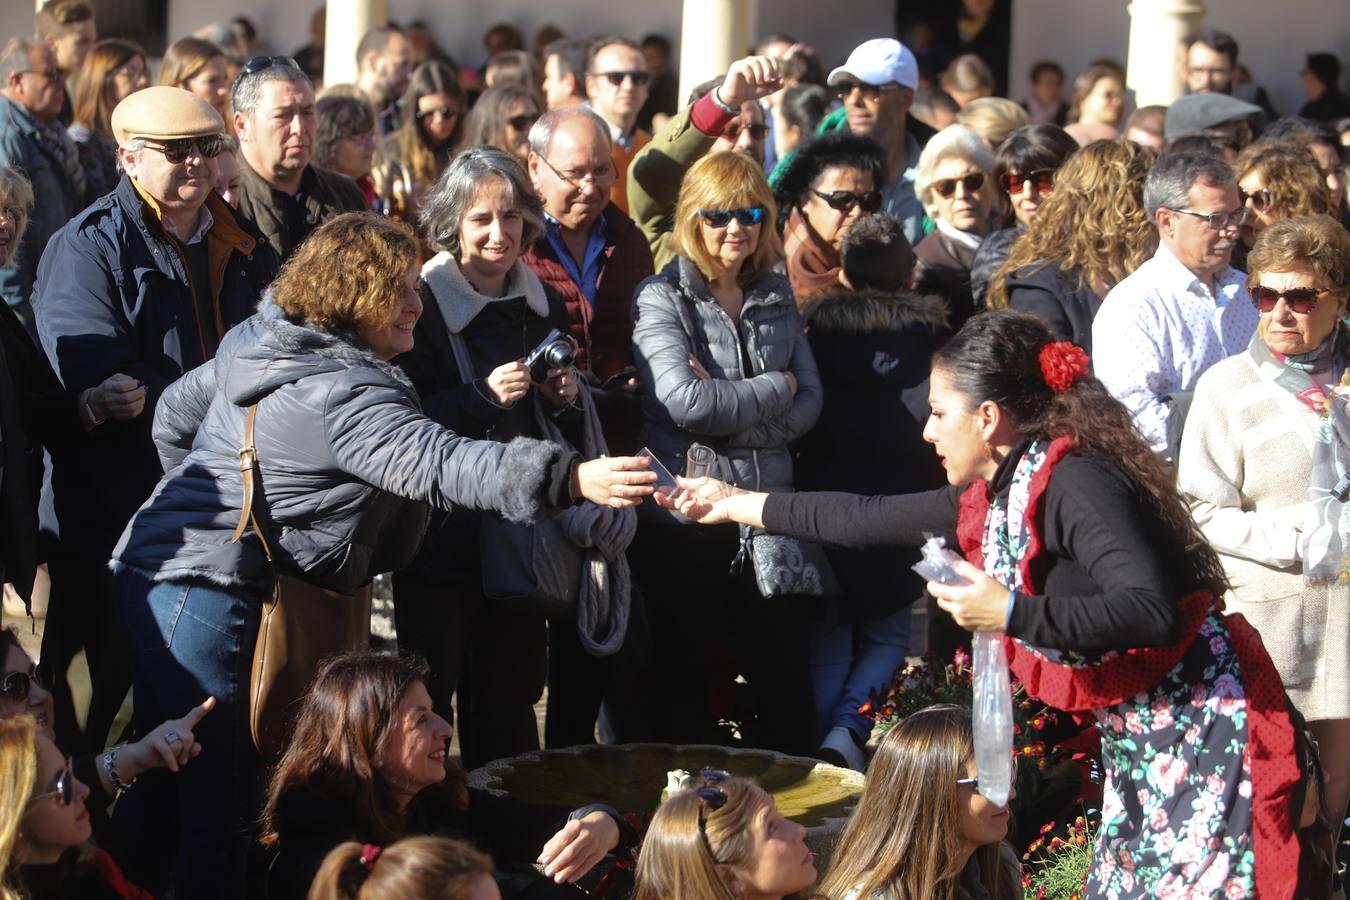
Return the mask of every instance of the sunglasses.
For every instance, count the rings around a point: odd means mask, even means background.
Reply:
[[[254,56],[245,62],[240,70],[239,77],[248,76],[276,66],[290,68],[300,71],[298,63],[291,56]]]
[[[728,210],[721,210],[699,209],[698,214],[710,228],[719,229],[727,227],[733,218],[743,227],[748,227],[760,224],[764,219],[766,212],[765,208],[761,206]]]
[[[448,107],[439,107],[437,108],[416,112],[416,118],[420,120],[435,117],[439,117],[445,119],[457,118],[460,114],[459,110]]]
[[[28,700],[32,686],[35,685],[44,690],[50,691],[52,686],[50,674],[44,667],[34,663],[27,672],[19,671],[6,672],[0,680],[0,696],[13,703],[22,703]]]
[[[528,131],[531,127],[539,118],[539,114],[525,114],[511,117],[506,120],[508,125],[513,129],[519,132]]]
[[[1033,184],[1038,193],[1049,193],[1053,191],[1055,169],[1040,169],[1025,174],[1009,172],[1004,174],[1001,179],[1001,185],[1006,192],[1013,195],[1022,193],[1028,183]]]
[[[1259,214],[1264,214],[1273,206],[1274,200],[1272,192],[1266,189],[1248,193],[1239,189],[1240,202],[1244,205],[1250,204],[1251,208]]]
[[[959,179],[942,179],[932,183],[932,190],[945,199],[949,199],[955,194],[958,183],[963,187],[966,194],[971,194],[981,189],[985,183],[985,174],[976,172],[965,176]]]
[[[157,144],[146,142],[145,146],[162,154],[169,163],[180,164],[195,153],[205,158],[215,158],[223,151],[224,143],[222,135],[211,135],[202,137],[172,140]]]
[[[634,86],[644,86],[650,82],[651,76],[649,72],[641,71],[614,71],[601,73],[590,73],[596,77],[608,80],[610,84],[616,87],[621,86],[626,79],[630,79]]]
[[[863,98],[874,101],[878,99],[883,92],[892,92],[900,90],[902,86],[897,83],[891,83],[883,85],[875,85],[853,81],[842,81],[835,86],[836,95],[841,101],[846,99],[854,90],[858,90]]]
[[[962,778],[955,781],[956,785],[962,787],[969,786],[978,791],[979,781],[978,777],[972,778]],[[1018,770],[1018,757],[1015,751],[1012,757],[1012,777],[1015,782]]]
[[[1321,295],[1327,293],[1327,289],[1308,287],[1292,288],[1281,292],[1271,288],[1258,285],[1249,285],[1248,290],[1254,305],[1260,313],[1269,313],[1274,309],[1280,299],[1284,299],[1287,306],[1293,313],[1306,316],[1314,310]]]
[[[66,757],[65,766],[57,775],[54,790],[33,796],[29,802],[29,807],[45,799],[55,797],[59,799],[62,806],[70,806],[74,799],[74,777],[71,757]]]
[[[828,194],[811,188],[810,192],[836,211],[847,213],[856,206],[866,213],[873,213],[878,211],[881,207],[883,199],[881,193],[876,191],[859,192],[843,191],[835,191]]]
[[[738,122],[734,120],[723,129],[722,136],[731,141],[736,141],[743,131],[748,131],[754,140],[759,141],[767,138],[769,130],[768,125],[761,123],[755,123],[748,126],[743,126]]]

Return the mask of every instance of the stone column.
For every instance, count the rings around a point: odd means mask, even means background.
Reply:
[[[324,59],[324,85],[355,83],[358,70],[356,55],[357,46],[364,35],[372,28],[386,25],[388,21],[388,0],[326,0],[325,54]]]
[[[1131,19],[1130,25],[1127,70],[1127,87],[1134,91],[1136,106],[1167,105],[1183,94],[1185,89],[1180,68],[1181,41],[1200,28],[1205,10],[1204,0],[1132,0],[1128,8]]]
[[[730,63],[745,56],[750,39],[750,0],[684,0],[681,39],[679,105],[683,106],[693,87],[726,72]]]

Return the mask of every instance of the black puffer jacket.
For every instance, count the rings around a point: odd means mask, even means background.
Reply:
[[[927,391],[931,356],[950,335],[943,299],[907,293],[855,292],[842,290],[814,295],[803,311],[809,339],[824,389],[823,411],[817,426],[797,444],[797,485],[799,490],[896,494],[929,490],[946,482],[937,457],[921,435],[928,415]],[[840,612],[847,618],[868,621],[888,614],[922,595],[922,580],[908,568],[919,558],[911,551],[864,551],[829,548],[828,554],[850,604]]]

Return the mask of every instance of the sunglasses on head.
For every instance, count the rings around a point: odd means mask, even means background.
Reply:
[[[298,63],[291,56],[254,56],[245,62],[239,72],[240,77],[248,76],[276,66],[290,68],[300,71]]]
[[[698,210],[698,214],[708,226],[717,229],[727,227],[733,218],[743,227],[747,227],[760,224],[763,220],[766,213],[765,207],[760,206],[730,210],[720,210],[702,209]]]
[[[1312,287],[1301,287],[1280,291],[1260,285],[1249,285],[1248,290],[1254,305],[1260,313],[1269,313],[1274,309],[1280,299],[1284,299],[1287,306],[1294,313],[1304,315],[1311,313],[1316,306],[1320,296],[1328,290]]]
[[[601,73],[592,73],[595,77],[607,79],[610,84],[616,87],[621,86],[626,79],[631,79],[634,86],[642,86],[649,83],[651,76],[649,72],[641,71],[613,71]]]
[[[1248,193],[1239,189],[1240,202],[1245,205],[1249,204],[1254,211],[1260,214],[1264,214],[1273,206],[1274,198],[1270,190],[1264,189]]]
[[[415,117],[420,120],[438,116],[445,119],[455,118],[460,115],[460,111],[449,107],[439,107],[428,110],[418,111]]]
[[[54,786],[54,790],[35,795],[29,801],[30,806],[48,798],[58,798],[62,806],[70,806],[74,799],[74,778],[71,757],[66,757],[65,766],[57,775]]]
[[[744,131],[748,131],[754,140],[765,140],[769,130],[767,125],[762,123],[755,123],[748,126],[742,126],[738,121],[734,120],[723,129],[722,136],[731,141],[736,141]]]
[[[824,193],[813,188],[809,191],[836,211],[847,213],[856,206],[866,213],[873,213],[880,210],[883,198],[880,192],[874,191],[861,192],[839,191]]]
[[[513,129],[520,132],[528,131],[537,120],[539,118],[539,114],[523,114],[525,115],[512,116],[506,120],[508,125]]]
[[[970,194],[979,190],[985,185],[985,174],[976,172],[965,176],[959,179],[942,179],[932,183],[932,190],[945,199],[951,198],[955,193],[958,182],[963,186],[965,193]]]
[[[1015,195],[1023,192],[1027,183],[1031,183],[1039,193],[1048,193],[1053,190],[1055,169],[1042,169],[1026,173],[1009,172],[1004,174],[1001,179],[1001,185],[1007,193]]]
[[[224,144],[222,135],[211,135],[202,137],[171,140],[160,143],[145,142],[145,146],[162,154],[169,163],[180,164],[195,153],[206,158],[216,158],[223,150]]]
[[[49,691],[51,687],[51,679],[47,670],[38,664],[32,664],[28,672],[18,671],[6,672],[0,680],[0,694],[4,699],[14,703],[22,703],[28,700],[33,685]]]

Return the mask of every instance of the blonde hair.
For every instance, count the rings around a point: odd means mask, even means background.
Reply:
[[[11,247],[6,266],[13,266],[17,260],[15,251],[19,246],[28,223],[34,196],[31,184],[23,174],[16,170],[0,165],[0,199],[7,197],[18,211],[17,220],[14,224],[15,233],[11,242]]]
[[[992,97],[983,97],[972,101],[958,113],[956,119],[958,123],[969,127],[992,146],[997,147],[1016,130],[1029,124],[1029,114],[1018,104],[1006,98]]]
[[[751,830],[754,818],[764,808],[773,806],[773,799],[751,779],[729,778],[717,786],[726,796],[726,802],[718,809],[709,808],[694,789],[674,794],[660,806],[653,817],[639,854],[633,900],[738,900],[736,869],[750,862]]]
[[[1259,234],[1247,260],[1248,284],[1259,285],[1264,273],[1288,271],[1300,264],[1311,268],[1320,287],[1344,297],[1350,291],[1350,232],[1328,214],[1286,218],[1275,222]]]
[[[1124,138],[1093,142],[1072,155],[1056,173],[1053,192],[1042,200],[1038,213],[1012,247],[1008,257],[990,280],[987,304],[992,310],[1008,307],[1006,278],[1024,266],[1057,264],[1062,271],[1078,270],[1080,284],[1094,290],[1100,287],[1110,289],[1155,253],[1159,236],[1143,204],[1144,183],[1156,154]]]
[[[1271,141],[1251,144],[1240,152],[1233,166],[1238,182],[1254,171],[1259,172],[1272,201],[1272,211],[1277,218],[1331,214],[1334,208],[1330,192],[1316,159],[1306,147],[1292,141]]]
[[[339,215],[315,230],[285,263],[271,288],[276,303],[293,319],[330,332],[351,329],[361,325],[380,326],[388,321],[402,296],[407,272],[420,259],[418,241],[411,227],[372,213],[353,212]]]
[[[14,858],[19,828],[35,789],[39,773],[37,742],[38,733],[36,720],[27,714],[0,719],[0,801],[0,858],[0,900],[18,900],[22,895],[18,887],[10,881],[10,872],[18,868]]]
[[[359,842],[345,842],[329,852],[315,876],[308,893],[308,900],[468,900],[479,879],[492,875],[493,865],[489,857],[463,841],[431,836],[403,838],[383,849],[376,848],[373,854]]]
[[[933,706],[911,715],[892,728],[883,739],[867,771],[867,784],[859,804],[839,838],[832,867],[822,882],[820,892],[825,897],[841,897],[856,888],[858,897],[884,896],[896,900],[954,900],[963,869],[959,864],[959,791],[956,780],[965,777],[965,767],[974,754],[970,712],[955,706]],[[981,881],[993,900],[1009,900],[1016,895],[1013,881],[1002,863],[999,842],[976,849]]]
[[[784,254],[776,223],[777,210],[772,191],[760,165],[745,154],[733,151],[723,151],[703,157],[686,172],[681,184],[671,240],[676,253],[689,259],[707,279],[711,280],[723,266],[708,249],[703,235],[700,209],[727,210],[760,206],[765,209],[756,249],[739,273],[738,281],[743,288],[771,269]]]

